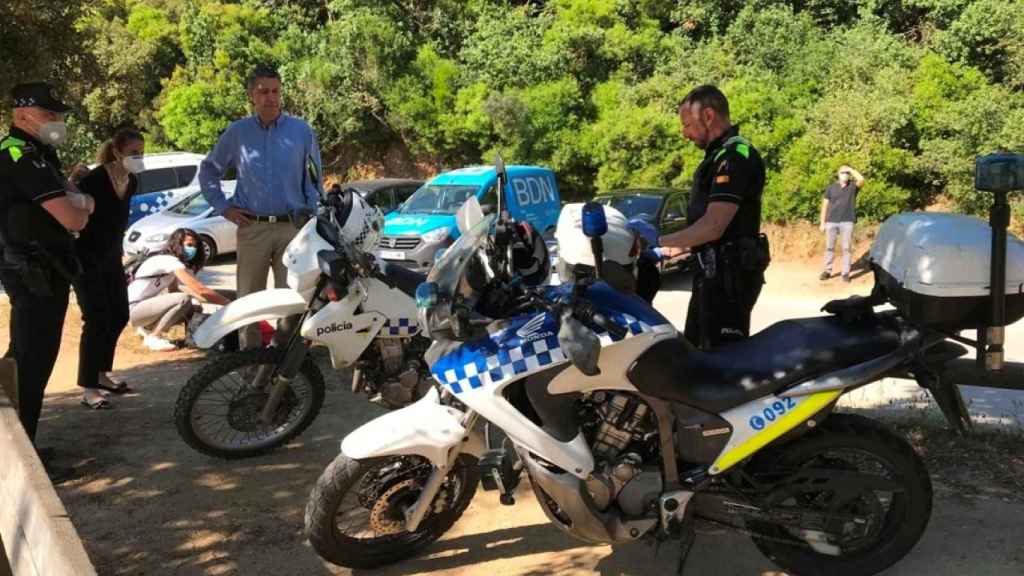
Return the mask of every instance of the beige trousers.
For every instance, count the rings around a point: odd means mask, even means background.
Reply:
[[[237,255],[236,278],[238,296],[240,297],[266,289],[268,271],[273,270],[275,288],[287,288],[287,271],[282,260],[286,247],[298,231],[291,222],[287,221],[271,223],[261,222],[253,222],[237,229]],[[252,324],[239,331],[239,342],[241,350],[261,346],[261,335],[257,324]],[[287,319],[278,326],[278,330],[288,334],[299,317],[292,317]]]

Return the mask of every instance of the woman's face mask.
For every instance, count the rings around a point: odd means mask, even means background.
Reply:
[[[129,156],[122,159],[122,165],[127,171],[133,174],[140,174],[144,169],[144,163],[141,156],[132,155],[134,156]]]
[[[183,245],[183,254],[187,261],[192,261],[196,257],[198,250],[197,246],[193,245]]]

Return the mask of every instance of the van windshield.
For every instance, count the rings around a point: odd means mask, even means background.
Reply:
[[[478,190],[479,186],[459,185],[431,185],[427,184],[416,191],[402,206],[400,213],[405,214],[455,214],[464,202]]]

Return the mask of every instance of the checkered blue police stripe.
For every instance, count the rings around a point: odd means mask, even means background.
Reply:
[[[165,209],[175,197],[173,194],[164,192],[154,194],[150,197],[148,197],[132,207],[142,215],[149,215],[158,213]]]
[[[559,345],[557,335],[550,335],[545,338],[523,344],[517,347],[499,349],[496,355],[482,356],[460,367],[446,368],[433,372],[434,377],[443,385],[447,385],[457,395],[466,390],[501,384],[513,378],[519,377],[526,373],[531,373],[568,360]],[[595,331],[603,346],[608,346],[621,340],[654,330],[652,326],[626,314],[613,314],[611,319],[628,330],[628,334],[620,338],[603,331]],[[445,363],[439,362],[435,366]]]
[[[403,337],[411,336],[419,332],[419,328],[415,319],[405,318],[391,318],[386,321],[382,328],[388,336]]]

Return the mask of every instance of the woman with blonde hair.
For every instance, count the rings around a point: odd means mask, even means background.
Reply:
[[[120,129],[100,148],[96,159],[98,166],[78,181],[78,188],[95,199],[95,211],[76,241],[76,253],[82,264],[82,273],[73,284],[83,319],[83,329],[79,354],[78,385],[84,389],[82,404],[93,409],[111,408],[107,393],[122,394],[129,391],[127,384],[114,382],[107,373],[111,371],[118,338],[129,319],[127,289],[122,261],[123,255],[123,236],[127,227],[130,199],[138,188],[137,173],[141,172],[145,143],[141,133],[131,129]]]

